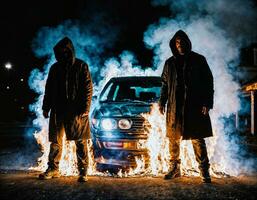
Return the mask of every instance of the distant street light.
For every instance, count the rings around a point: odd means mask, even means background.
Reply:
[[[11,63],[6,63],[5,66],[5,68],[9,70],[9,69],[13,68],[12,67]]]

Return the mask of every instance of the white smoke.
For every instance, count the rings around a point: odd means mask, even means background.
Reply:
[[[94,95],[98,95],[104,85],[111,77],[118,76],[123,76],[160,75],[164,64],[165,60],[171,56],[171,52],[169,48],[169,40],[177,30],[182,29],[189,35],[193,45],[193,50],[202,54],[206,57],[212,71],[214,78],[215,95],[214,108],[211,112],[212,123],[215,136],[213,139],[208,140],[208,147],[211,164],[220,166],[216,167],[232,175],[237,175],[245,171],[250,172],[252,169],[253,160],[243,158],[238,152],[242,150],[238,144],[237,137],[230,137],[228,133],[232,133],[231,123],[227,123],[226,119],[237,112],[240,108],[240,101],[238,97],[238,93],[239,85],[235,82],[235,78],[231,72],[236,69],[239,59],[239,51],[241,47],[250,43],[253,38],[252,29],[255,23],[256,14],[250,1],[242,1],[236,0],[232,2],[219,0],[209,1],[197,1],[187,0],[181,1],[159,0],[155,0],[151,2],[156,6],[170,6],[172,13],[176,17],[171,19],[163,18],[157,23],[149,26],[144,35],[144,41],[147,47],[153,50],[155,55],[153,61],[155,70],[143,68],[137,61],[136,56],[131,52],[123,51],[119,57],[107,59],[101,56],[115,39],[115,32],[110,32],[106,27],[100,31],[93,31],[91,27],[68,21],[54,28],[46,27],[40,30],[33,43],[33,47],[37,56],[48,58],[43,71],[36,69],[31,72],[29,84],[31,88],[39,94],[39,96],[35,103],[31,106],[31,110],[36,113],[37,117],[34,121],[34,125],[40,127],[43,132],[47,132],[48,122],[43,118],[41,109],[45,83],[50,66],[55,62],[53,54],[52,47],[64,36],[70,37],[74,43],[77,56],[88,63],[92,76],[94,84]]]
[[[76,57],[81,59],[88,64],[94,84],[103,78],[98,74],[101,70],[100,66],[102,61],[101,56],[114,42],[113,41],[116,36],[117,32],[113,26],[111,34],[107,26],[102,22],[101,18],[97,18],[96,21],[92,21],[86,25],[76,21],[71,21],[69,20],[55,27],[44,27],[40,29],[32,44],[32,47],[36,56],[40,58],[46,58],[46,62],[42,70],[36,68],[31,72],[28,83],[31,89],[35,91],[38,95],[34,103],[30,105],[30,110],[35,113],[36,117],[33,121],[33,125],[42,131],[34,133],[36,138],[41,138],[45,143],[42,150],[43,155],[38,159],[46,163],[42,163],[43,169],[41,170],[45,170],[47,166],[47,160],[50,143],[48,141],[48,126],[49,120],[44,119],[42,112],[42,107],[45,85],[49,70],[53,63],[56,62],[53,50],[53,48],[59,40],[66,36],[71,38],[75,48]],[[98,32],[97,29],[101,29]]]
[[[88,26],[84,27],[78,24],[71,23],[71,21],[68,21],[56,27],[45,27],[40,30],[34,41],[33,46],[35,54],[39,57],[48,57],[47,61],[42,71],[38,69],[34,69],[31,73],[29,80],[29,87],[39,95],[34,104],[30,105],[30,110],[36,114],[36,117],[33,121],[33,125],[41,129],[41,131],[36,133],[35,137],[45,142],[42,151],[43,155],[39,159],[40,162],[45,162],[41,166],[40,170],[45,170],[47,167],[47,159],[49,150],[48,133],[48,125],[49,121],[45,119],[42,114],[42,108],[43,98],[46,81],[50,67],[56,61],[53,52],[53,48],[56,43],[65,36],[67,36],[71,38],[75,47],[76,57],[82,59],[88,63],[94,86],[94,95],[98,95],[105,83],[111,78],[117,76],[153,75],[154,71],[150,69],[146,70],[142,69],[142,67],[137,64],[137,60],[134,54],[128,51],[123,51],[119,56],[119,58],[110,58],[106,60],[101,56],[110,43],[113,43],[113,36],[114,32],[107,37],[103,37],[107,30],[101,30],[99,35],[94,33],[90,29]],[[96,105],[96,101],[92,103],[91,110],[92,111]],[[82,32],[81,29],[86,29],[86,32]],[[67,172],[60,172],[63,174],[67,174]],[[62,167],[62,163],[60,163],[60,168]],[[101,66],[103,61],[103,68]]]
[[[240,108],[240,100],[238,96],[240,86],[235,80],[233,72],[239,63],[239,58],[240,48],[250,43],[256,37],[256,33],[253,32],[253,28],[256,23],[256,13],[250,1],[222,1],[218,0],[212,1],[195,1],[187,0],[181,1],[159,0],[155,0],[151,2],[156,6],[169,6],[173,14],[176,13],[176,17],[171,19],[163,18],[156,24],[150,26],[144,35],[144,41],[148,48],[153,49],[155,54],[154,58],[154,62],[156,69],[162,69],[165,60],[171,56],[171,52],[169,46],[169,41],[176,31],[180,29],[184,30],[188,35],[192,43],[192,50],[197,52],[205,56],[213,74],[215,95],[214,100],[214,109],[210,112],[214,134],[215,135],[212,139],[208,139],[207,142],[211,164],[217,169],[231,175],[238,175],[244,172],[252,173],[256,159],[248,158],[243,157],[244,151],[240,146],[238,136],[230,134],[235,130],[228,118],[234,115]],[[239,17],[245,20],[238,20]]]
[[[104,64],[104,68],[101,71],[101,76],[105,78],[99,82],[98,87],[97,86],[98,91],[101,91],[102,87],[113,77],[132,76],[152,76],[157,75],[156,71],[149,68],[145,69],[143,69],[143,67],[139,65],[136,57],[132,52],[128,51],[123,51],[119,56],[119,58],[110,58],[106,60]]]

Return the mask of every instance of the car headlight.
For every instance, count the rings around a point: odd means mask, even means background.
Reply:
[[[106,130],[110,130],[117,129],[117,124],[116,120],[109,118],[104,118],[106,119],[102,119],[101,122],[101,127]]]
[[[132,125],[131,121],[130,121],[127,119],[120,119],[118,123],[119,128],[122,129],[130,129]]]

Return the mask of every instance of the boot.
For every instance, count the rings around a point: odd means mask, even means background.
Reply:
[[[202,179],[202,182],[205,183],[211,183],[211,178],[209,173],[209,169],[200,169],[200,175]]]
[[[80,171],[79,175],[78,182],[87,182],[88,181],[87,174],[87,169],[85,168],[80,169],[82,170],[78,170]]]
[[[178,161],[172,161],[171,164],[169,172],[164,176],[165,181],[166,180],[176,178],[181,176],[180,167],[180,162]]]
[[[54,169],[48,168],[45,172],[39,175],[39,179],[44,180],[50,179],[53,178],[59,178],[60,176],[60,174],[58,170]]]
[[[80,175],[78,179],[78,182],[87,182],[88,180],[87,175]]]

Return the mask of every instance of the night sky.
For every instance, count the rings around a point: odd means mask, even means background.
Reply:
[[[37,58],[34,54],[32,48],[32,43],[41,27],[55,27],[68,20],[77,20],[83,23],[89,22],[98,15],[110,26],[114,27],[118,34],[118,38],[106,54],[105,56],[116,56],[124,50],[130,50],[136,54],[140,63],[145,66],[151,66],[152,56],[152,52],[145,47],[143,41],[143,33],[149,25],[158,21],[160,17],[170,16],[170,10],[166,7],[153,7],[149,0],[114,0],[102,1],[104,0],[78,1],[71,0],[61,1],[33,1],[29,2],[21,1],[1,1],[1,10],[0,14],[1,34],[0,79],[0,92],[1,98],[0,111],[1,113],[0,122],[11,122],[20,121],[25,122],[34,118],[33,113],[29,113],[29,104],[33,103],[37,95],[28,87],[28,78],[32,69],[37,68],[42,68],[46,59],[42,58]],[[9,61],[12,65],[12,69],[6,69],[5,66]]]
[[[91,24],[98,18],[101,23],[106,24],[110,31],[115,31],[116,37],[112,44],[102,53],[104,58],[108,58],[118,56],[124,50],[129,50],[135,54],[141,66],[152,66],[153,52],[145,47],[143,40],[143,35],[149,25],[159,22],[160,18],[164,17],[173,18],[172,14],[168,6],[152,6],[151,0],[76,0],[54,1],[47,0],[41,1],[1,1],[0,6],[0,24],[1,28],[0,37],[1,41],[0,72],[0,97],[1,101],[0,106],[0,122],[28,122],[35,117],[29,110],[29,105],[35,102],[38,95],[28,87],[28,78],[32,70],[36,68],[42,70],[48,58],[40,58],[36,57],[32,49],[32,45],[37,35],[43,27],[55,27],[69,20],[83,24]],[[5,67],[9,61],[13,67],[8,70]]]

